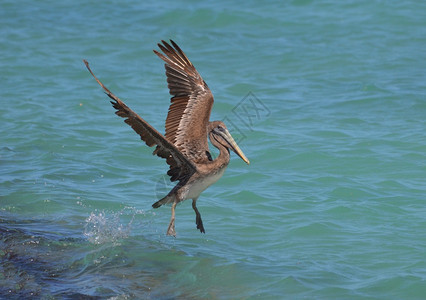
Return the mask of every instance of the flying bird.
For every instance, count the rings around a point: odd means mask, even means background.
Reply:
[[[230,160],[230,149],[249,165],[249,161],[234,140],[222,121],[209,121],[214,99],[211,91],[194,66],[176,43],[170,40],[170,44],[164,41],[157,46],[163,53],[153,50],[165,63],[165,67],[169,91],[172,96],[165,124],[165,135],[163,135],[137,114],[115,95],[94,75],[87,61],[83,60],[88,70],[109,97],[117,115],[123,118],[149,147],[155,147],[153,154],[165,159],[169,167],[168,174],[172,182],[177,182],[173,189],[163,198],[153,204],[152,208],[158,208],[165,204],[171,204],[171,219],[167,231],[167,235],[176,236],[175,225],[175,209],[177,204],[187,199],[192,199],[192,207],[196,215],[196,225],[201,233],[205,233],[201,215],[197,208],[196,203],[201,193],[208,187],[213,184],[223,175]],[[209,138],[212,145],[219,149],[219,155],[214,160],[210,153],[207,137]]]

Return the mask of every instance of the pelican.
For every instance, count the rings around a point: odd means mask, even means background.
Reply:
[[[158,208],[165,204],[171,204],[171,218],[167,231],[167,235],[176,236],[175,225],[175,209],[177,204],[187,199],[192,199],[192,207],[196,215],[196,226],[201,233],[205,233],[201,215],[197,208],[196,203],[201,193],[208,187],[213,184],[223,175],[230,160],[230,149],[249,165],[249,161],[236,143],[223,122],[219,121],[209,121],[210,115],[214,100],[211,91],[194,66],[176,43],[170,40],[171,45],[163,40],[158,46],[163,53],[153,50],[155,54],[164,61],[169,91],[172,96],[165,124],[165,135],[163,135],[137,114],[115,95],[94,75],[87,61],[83,60],[88,70],[109,97],[117,115],[123,118],[149,147],[155,146],[153,154],[165,159],[169,167],[168,174],[172,182],[178,181],[173,189],[163,198],[153,204],[152,208]],[[212,159],[209,148],[207,137],[209,137],[211,144],[220,150],[217,159]]]

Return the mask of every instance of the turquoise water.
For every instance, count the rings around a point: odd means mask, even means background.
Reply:
[[[85,299],[311,299],[422,299],[426,293],[426,131],[426,3],[419,1],[301,1],[177,2],[104,1],[91,4],[81,1],[3,1],[0,5],[0,263],[0,298]],[[252,164],[248,166],[234,154],[225,176],[202,194],[198,202],[207,234],[198,233],[190,201],[178,206],[176,223],[177,239],[165,235],[170,216],[170,208],[151,209],[151,205],[171,188],[164,175],[168,167],[116,116],[105,95],[86,70],[81,59],[88,59],[94,72],[117,96],[162,132],[169,102],[163,64],[152,52],[159,40],[171,38],[179,43],[213,91],[216,100],[211,118],[225,121]]]

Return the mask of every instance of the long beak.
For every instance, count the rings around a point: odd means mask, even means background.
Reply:
[[[225,139],[228,143],[233,151],[245,162],[249,165],[250,163],[249,161],[237,144],[231,135],[228,130],[225,129],[224,137]]]

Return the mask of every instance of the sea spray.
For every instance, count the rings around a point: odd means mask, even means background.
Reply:
[[[115,243],[128,237],[130,233],[132,224],[137,213],[134,209],[125,208],[118,212],[109,212],[104,210],[100,211],[96,210],[90,214],[90,216],[86,219],[86,223],[84,227],[84,234],[89,241],[94,244]],[[127,216],[131,215],[130,221],[125,221],[123,216],[127,217]]]

